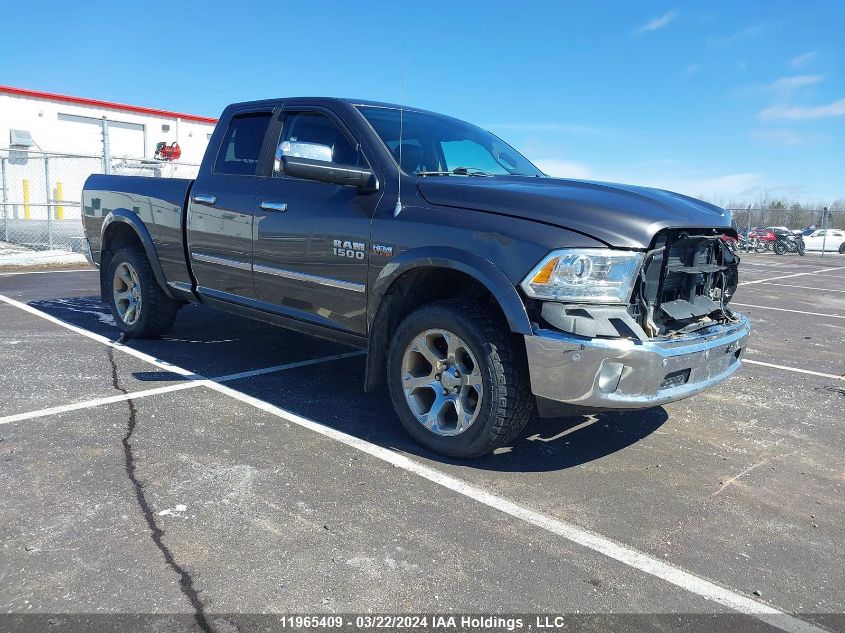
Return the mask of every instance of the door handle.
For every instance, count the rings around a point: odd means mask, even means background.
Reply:
[[[199,194],[198,195],[194,195],[192,199],[195,203],[204,205],[213,206],[216,202],[217,198],[213,195]]]
[[[288,207],[289,206],[285,203],[268,201],[264,201],[260,203],[260,208],[265,211],[282,212],[286,212]]]

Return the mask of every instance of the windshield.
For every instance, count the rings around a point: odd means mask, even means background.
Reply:
[[[400,109],[358,105],[361,112],[393,155],[396,161],[406,173],[424,175],[504,175],[543,176],[541,172],[523,156],[496,136],[478,127],[456,119],[436,114],[405,110],[402,116],[402,139],[400,148]]]

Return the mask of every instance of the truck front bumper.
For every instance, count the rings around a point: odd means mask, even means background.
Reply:
[[[589,339],[553,330],[540,329],[525,337],[532,389],[539,403],[549,401],[582,407],[608,409],[644,408],[679,400],[699,393],[723,381],[738,370],[751,328],[749,319],[737,312],[738,323],[713,326],[704,330],[677,338],[646,341],[602,338]],[[540,405],[540,415],[551,414],[550,408]]]

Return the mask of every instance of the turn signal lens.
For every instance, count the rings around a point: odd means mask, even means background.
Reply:
[[[557,264],[559,259],[555,257],[548,260],[532,278],[531,283],[538,284],[548,284]]]

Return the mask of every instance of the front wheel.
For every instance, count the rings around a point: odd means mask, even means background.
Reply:
[[[782,255],[786,253],[787,249],[786,245],[781,241],[776,241],[772,247],[774,253],[778,255]]]
[[[845,242],[843,242],[840,246],[838,250],[839,253],[841,254],[845,254]]]
[[[474,302],[449,300],[432,303],[419,309],[399,324],[388,352],[388,386],[393,404],[404,428],[417,442],[434,451],[451,457],[470,458],[486,454],[514,439],[524,428],[530,416],[531,398],[525,353],[513,339],[508,329],[490,316],[489,310]]]
[[[117,251],[111,258],[108,270],[109,305],[116,324],[125,335],[134,338],[151,338],[159,336],[170,330],[175,320],[180,304],[166,295],[158,284],[146,255],[140,248],[127,247]]]

